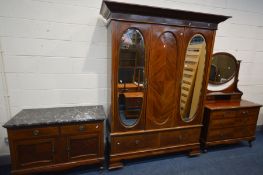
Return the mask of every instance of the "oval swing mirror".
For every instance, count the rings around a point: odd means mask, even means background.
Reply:
[[[211,67],[210,70],[209,83],[218,85],[226,83],[233,79],[236,73],[237,69],[237,65],[236,60],[234,56],[228,53],[222,52],[218,53],[213,54],[212,59]]]
[[[144,78],[145,53],[144,40],[142,35],[139,30],[134,28],[130,28],[125,31],[121,38],[120,46],[119,51],[118,79],[118,90],[117,94],[118,98],[118,106],[119,116],[122,123],[126,126],[130,127],[136,124],[140,117],[142,112],[142,108],[144,97]]]
[[[181,86],[180,109],[181,116],[183,121],[187,122],[192,121],[194,117],[198,108],[198,105],[201,93],[203,78],[206,54],[206,44],[205,40],[203,36],[199,34],[197,34],[193,36],[188,45],[186,52],[184,64],[183,74]]]

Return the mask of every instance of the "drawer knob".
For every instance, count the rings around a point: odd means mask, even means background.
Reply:
[[[85,130],[85,126],[84,125],[80,125],[79,128],[80,131],[84,131]]]
[[[248,114],[248,111],[242,111],[242,113],[243,115]]]
[[[117,142],[117,145],[120,145],[120,142]]]
[[[34,131],[33,129],[33,135],[35,136],[39,135],[39,130],[35,129]]]
[[[96,129],[100,128],[99,127],[99,125],[96,125]]]
[[[182,141],[182,136],[180,135],[179,137],[179,141]]]
[[[135,144],[137,145],[141,142],[139,140],[135,140]]]
[[[180,143],[182,140],[182,136],[180,134],[177,138],[177,142]]]

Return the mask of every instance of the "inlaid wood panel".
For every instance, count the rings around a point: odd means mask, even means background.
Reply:
[[[177,108],[176,106],[179,92],[178,89],[179,84],[178,81],[178,70],[177,68],[180,63],[180,49],[178,43],[183,34],[182,33],[182,28],[171,27],[163,26],[157,26],[153,25],[152,28],[152,36],[151,53],[149,61],[149,72],[148,89],[147,112],[147,128],[156,128],[171,127],[175,125],[175,118]]]

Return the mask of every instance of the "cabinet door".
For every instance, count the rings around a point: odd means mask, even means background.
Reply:
[[[47,165],[54,163],[55,159],[55,139],[51,138],[47,139],[36,139],[19,141],[15,141],[14,146],[15,144],[15,156],[17,167],[22,168],[33,167]]]
[[[184,54],[182,58],[183,64],[180,68],[183,73],[180,79],[181,85],[180,89],[181,91],[179,96],[180,100],[180,116],[179,125],[200,124],[201,122],[202,115],[203,109],[204,97],[206,93],[208,78],[208,71],[212,50],[214,35],[213,31],[203,29],[187,28],[184,33],[185,47]]]
[[[99,156],[101,156],[100,149],[101,151],[100,146],[101,146],[99,137],[100,136],[96,133],[93,134],[69,136],[68,137],[67,145],[68,155],[68,160],[71,161],[89,158],[95,158]]]
[[[113,41],[112,46],[113,50],[112,57],[112,67],[113,71],[112,80],[113,89],[112,102],[113,100],[112,109],[112,131],[124,131],[137,130],[144,129],[145,125],[145,114],[146,88],[145,84],[147,77],[148,47],[149,43],[150,25],[148,24],[133,23],[127,22],[113,22],[111,23],[113,30]]]
[[[175,126],[178,109],[179,100],[180,78],[180,59],[182,54],[181,52],[183,44],[183,32],[184,28],[178,27],[174,27],[159,25],[152,25],[151,32],[152,30],[152,37],[150,50],[149,69],[148,75],[147,112],[147,121],[146,123],[147,129],[154,128],[164,128],[171,127]]]

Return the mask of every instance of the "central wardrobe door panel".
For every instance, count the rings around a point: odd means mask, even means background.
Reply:
[[[147,120],[146,125],[147,129],[156,128],[164,128],[171,127],[175,126],[176,120],[176,115],[178,110],[176,104],[180,102],[178,97],[179,93],[179,87],[178,74],[180,73],[177,68],[180,63],[180,48],[179,48],[183,35],[183,28],[172,27],[164,26],[152,26],[152,39],[150,51],[149,68],[148,92],[147,105]]]

